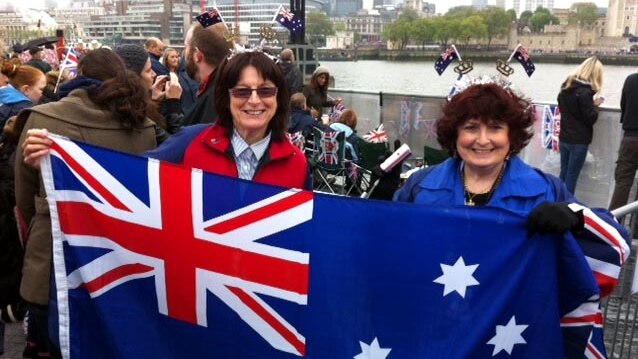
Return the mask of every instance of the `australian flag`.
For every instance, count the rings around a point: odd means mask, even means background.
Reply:
[[[223,22],[223,20],[217,8],[213,8],[209,10],[197,16],[196,15],[196,19],[202,26],[202,27],[206,28],[213,25],[217,23]]]
[[[564,358],[559,319],[598,292],[596,281],[573,237],[557,238],[526,237],[525,218],[496,208],[436,208],[400,203],[346,198],[312,192],[274,187],[217,175],[52,137],[51,153],[41,164],[51,213],[61,349],[65,358],[368,358]],[[354,215],[335,217],[340,212]]]
[[[295,32],[299,30],[304,28],[304,25],[302,19],[294,14],[294,13],[288,10],[284,7],[280,5],[275,16],[275,21],[279,23],[291,31]]]
[[[526,50],[522,45],[518,45],[518,46],[514,54],[514,57],[520,62],[528,76],[529,78],[533,74],[535,70],[535,66]]]
[[[446,69],[454,60],[458,59],[458,55],[455,46],[449,46],[446,51],[442,53],[435,63],[435,69],[440,76]]]

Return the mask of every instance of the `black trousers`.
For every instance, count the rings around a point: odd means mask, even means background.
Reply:
[[[612,210],[620,207],[628,203],[628,199],[630,191],[634,182],[635,176],[638,169],[638,136],[630,136],[624,135],[619,150],[615,171],[615,188],[610,202],[609,209]]]

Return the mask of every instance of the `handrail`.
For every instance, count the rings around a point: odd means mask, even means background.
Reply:
[[[611,212],[616,218],[620,218],[630,213],[638,211],[638,201],[637,201],[630,203],[618,208],[611,211]]]

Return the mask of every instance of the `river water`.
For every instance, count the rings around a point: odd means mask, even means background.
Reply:
[[[452,68],[456,63],[451,64],[441,77],[434,70],[434,61],[322,61],[321,64],[328,67],[335,79],[335,87],[340,89],[370,91],[375,92],[380,91],[393,93],[423,95],[428,96],[446,96],[457,77]],[[515,71],[510,80],[515,88],[536,102],[548,102],[555,103],[561,85],[569,73],[575,69],[577,65],[540,63],[536,64],[536,70],[531,77],[527,76],[522,67],[515,60],[511,64]],[[618,66],[604,65],[604,74],[603,87],[600,93],[605,99],[604,107],[619,108],[622,86],[626,77],[638,70],[635,66]],[[470,76],[491,75],[497,74],[495,63],[474,63],[474,70],[469,73]]]

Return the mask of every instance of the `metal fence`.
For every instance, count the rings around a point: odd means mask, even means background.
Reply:
[[[421,156],[424,146],[438,148],[434,123],[441,113],[441,107],[446,100],[442,97],[431,97],[374,92],[365,92],[340,89],[330,89],[330,96],[341,97],[345,106],[356,111],[359,117],[358,132],[363,134],[383,123],[391,142],[398,140],[409,145],[414,156]],[[591,207],[607,207],[614,187],[613,175],[621,136],[621,129],[619,123],[620,109],[602,108],[594,130],[595,137],[589,148],[589,153],[577,185],[576,197]],[[636,333],[638,312],[638,295],[631,295],[632,280],[636,265],[636,256],[638,240],[634,240],[631,256],[622,269],[618,287],[611,295],[603,300],[605,339],[609,358],[628,359],[638,358],[638,333]],[[529,144],[519,155],[525,162],[557,176],[560,169],[559,154],[548,147],[548,137],[554,113],[553,108],[556,104],[542,103],[534,103],[537,119],[534,127],[534,136]],[[626,216],[623,223],[629,228],[634,229],[638,218],[638,212],[633,210],[632,214]],[[638,230],[632,230],[632,238],[638,237]]]

